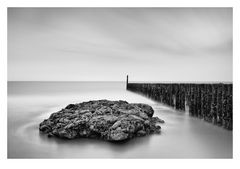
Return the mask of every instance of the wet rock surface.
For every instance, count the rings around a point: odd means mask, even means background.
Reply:
[[[140,104],[135,103],[131,104],[125,101],[95,100],[97,101],[92,101],[75,104],[70,104],[63,109],[57,112],[51,114],[49,118],[40,123],[39,130],[49,136],[53,136],[70,139],[85,137],[86,138],[95,138],[102,139],[110,141],[120,141],[127,140],[139,136],[143,136],[154,133],[160,133],[161,127],[157,124],[165,122],[157,117],[153,117],[154,111],[150,105],[144,104]]]

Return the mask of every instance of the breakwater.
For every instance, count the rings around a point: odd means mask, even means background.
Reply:
[[[218,125],[230,130],[232,130],[233,126],[232,90],[233,86],[232,84],[217,83],[211,84],[180,83],[128,83],[127,81],[127,90],[135,92],[141,94],[161,103],[165,104],[174,108],[181,111],[188,111],[189,115],[203,119],[216,125]]]

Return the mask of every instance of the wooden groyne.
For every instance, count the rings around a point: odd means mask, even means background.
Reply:
[[[233,126],[233,118],[232,111],[233,113],[232,100],[232,91],[233,85],[231,84],[216,83],[212,84],[206,84],[184,83],[126,83],[127,90],[139,93],[148,97],[154,100],[175,108],[176,110],[185,111],[188,109],[189,115],[200,118],[217,125],[222,126],[227,129],[232,130]]]

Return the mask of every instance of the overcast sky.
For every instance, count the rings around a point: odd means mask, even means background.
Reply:
[[[129,74],[130,80],[143,81],[232,81],[232,8],[8,8],[8,80],[67,81],[124,81],[126,74]]]

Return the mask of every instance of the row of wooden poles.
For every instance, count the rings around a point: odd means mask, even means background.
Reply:
[[[180,83],[182,84],[172,83],[155,84],[133,83],[127,83],[127,90],[128,90],[142,94],[156,101],[163,103],[176,109],[182,111],[188,111],[190,115],[200,118],[217,125],[222,126],[227,129],[232,130],[233,122],[233,118],[232,111],[233,113],[232,104],[232,84],[221,84],[223,83],[215,84],[187,84]]]

